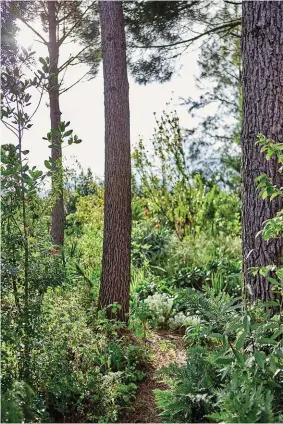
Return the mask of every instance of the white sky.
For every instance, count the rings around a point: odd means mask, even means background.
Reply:
[[[182,126],[189,128],[194,126],[196,122],[191,122],[185,106],[180,106],[181,97],[186,98],[190,97],[197,98],[200,93],[196,87],[194,78],[198,73],[198,67],[197,63],[198,49],[196,48],[183,57],[178,71],[169,83],[152,83],[146,86],[138,85],[129,74],[130,94],[131,140],[133,146],[141,137],[149,144],[155,124],[154,111],[159,117],[164,109],[171,110],[176,108]],[[63,151],[68,163],[73,162],[72,157],[76,157],[84,168],[90,167],[95,175],[103,176],[104,168],[104,110],[102,65],[97,77],[90,81],[84,81],[79,83],[60,97],[60,107],[62,114],[62,120],[71,121],[70,128],[83,140],[81,144],[69,146]],[[25,133],[23,142],[24,148],[30,150],[30,163],[44,169],[43,161],[50,155],[48,147],[48,142],[41,139],[50,130],[49,109],[46,104],[48,100],[46,95],[32,121],[33,127]],[[20,24],[19,43],[25,47],[31,46],[32,50],[36,51],[36,58],[47,56],[47,51],[45,46],[37,41],[35,35],[24,24]],[[75,81],[83,75],[87,69],[86,65],[70,66],[65,76],[66,86]],[[15,143],[15,136],[1,124],[1,143]],[[61,54],[63,63],[74,48],[74,44],[66,44],[63,48]],[[170,106],[165,106],[171,99]]]

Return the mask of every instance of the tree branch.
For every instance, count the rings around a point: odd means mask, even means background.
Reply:
[[[34,111],[30,117],[29,120],[30,122],[31,120],[37,111],[41,103],[42,98],[43,96],[44,88],[43,86],[40,94],[40,96],[39,101]]]
[[[73,10],[71,10],[67,15],[62,17],[62,18],[57,20],[56,23],[57,25],[66,20],[71,16],[73,15]],[[78,5],[79,8],[83,2],[81,0]]]
[[[12,132],[16,137],[18,137],[18,133],[16,132],[17,128],[16,128],[10,124],[6,122],[2,119],[2,123],[6,126],[6,128]]]
[[[237,2],[228,0],[224,0],[224,4],[225,3],[236,5],[242,5],[242,2]]]
[[[48,43],[42,35],[37,31],[27,22],[21,17],[17,14],[16,17],[22,22],[35,34],[39,37],[46,46],[48,45]]]
[[[74,83],[70,86],[60,92],[60,96],[61,95],[73,87],[81,81],[90,71],[87,71],[85,74]]]
[[[91,7],[92,7],[93,3],[93,1],[86,9],[82,14],[78,20],[76,22],[63,36],[58,42],[58,46],[60,47],[65,40],[73,31],[79,24],[82,20],[84,16]]]
[[[76,56],[71,56],[65,63],[60,66],[58,70],[58,74],[73,62],[80,54],[88,48],[89,48],[89,46],[85,46]]]
[[[241,25],[241,21],[240,19],[233,22],[230,22],[211,29],[204,32],[196,36],[186,40],[179,41],[174,43],[161,45],[141,46],[136,46],[134,45],[129,47],[138,48],[145,48],[143,49],[152,48],[168,48],[183,44],[190,43],[191,43],[205,36],[215,32],[221,32],[225,30],[230,28],[231,29]]]

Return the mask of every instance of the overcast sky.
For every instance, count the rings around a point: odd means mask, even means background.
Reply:
[[[195,48],[182,57],[182,62],[178,65],[179,69],[170,82],[164,83],[152,83],[146,86],[136,84],[134,80],[129,74],[130,94],[131,138],[132,145],[138,142],[140,135],[148,144],[153,133],[155,120],[154,111],[159,117],[164,109],[169,110],[176,109],[180,118],[181,124],[188,129],[193,126],[185,107],[181,105],[181,98],[197,98],[199,94],[195,84],[195,77],[198,73],[197,58],[199,49]],[[103,176],[104,164],[104,117],[103,84],[102,65],[99,72],[94,80],[81,82],[65,93],[60,98],[60,106],[63,120],[72,122],[70,128],[83,140],[81,144],[69,146],[63,150],[68,163],[73,162],[74,155],[84,168],[90,167],[95,175]],[[41,139],[50,130],[49,111],[47,104],[48,99],[46,95],[32,121],[33,127],[24,134],[24,148],[30,150],[30,162],[44,170],[43,162],[49,156],[48,142]],[[34,34],[21,23],[21,30],[19,34],[19,41],[25,47],[31,46],[36,53],[36,57],[47,56],[46,47],[36,41]],[[66,86],[73,83],[85,73],[87,69],[86,65],[71,66],[65,76]],[[15,136],[1,125],[1,143],[15,142]],[[74,49],[74,44],[66,44],[61,53],[61,60],[64,61]],[[165,105],[170,101],[170,106]]]

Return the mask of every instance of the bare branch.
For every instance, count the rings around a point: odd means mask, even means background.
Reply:
[[[31,122],[31,120],[37,111],[41,103],[42,97],[43,97],[44,87],[42,87],[42,88],[38,104],[37,105],[37,106],[34,111],[30,117],[29,121],[30,120]]]
[[[9,130],[17,137],[18,137],[18,133],[16,132],[17,128],[16,128],[10,124],[6,122],[3,119],[2,122],[6,127]]]
[[[60,66],[58,70],[58,74],[64,69],[72,63],[80,54],[88,48],[89,48],[89,46],[85,46],[76,56],[71,56],[64,64]]]
[[[224,0],[224,4],[225,3],[236,5],[242,5],[242,2],[236,2],[228,0]]]
[[[61,95],[76,85],[87,75],[88,75],[90,71],[87,71],[86,73],[73,84],[60,92],[60,96]]]
[[[48,45],[48,43],[42,35],[37,31],[24,19],[18,15],[16,17],[22,22],[31,30],[32,30],[34,34],[35,34],[42,40],[43,44]]]

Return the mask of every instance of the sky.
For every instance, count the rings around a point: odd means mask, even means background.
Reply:
[[[186,128],[192,128],[195,124],[189,116],[185,106],[181,106],[182,98],[198,98],[200,93],[195,84],[195,77],[198,73],[197,59],[199,50],[195,47],[182,57],[177,71],[169,82],[163,83],[153,83],[146,85],[140,85],[135,82],[133,77],[129,74],[131,142],[133,147],[141,137],[149,147],[155,124],[154,111],[159,118],[164,109],[168,111],[177,110],[181,125]],[[67,146],[63,151],[66,163],[72,166],[76,158],[84,169],[90,167],[94,175],[103,177],[104,169],[104,110],[102,65],[100,65],[98,75],[90,81],[84,80],[65,93],[60,96],[60,107],[62,114],[62,120],[71,122],[70,126],[82,141],[82,144]],[[45,95],[32,121],[33,127],[25,132],[23,142],[24,148],[30,150],[29,158],[31,164],[44,170],[44,161],[50,154],[47,141],[41,140],[50,129],[48,101],[47,95]],[[26,48],[30,46],[36,53],[35,57],[47,57],[47,51],[45,46],[37,41],[37,38],[32,31],[23,24],[19,23],[20,30],[18,38],[20,44]],[[86,65],[78,65],[69,67],[65,75],[65,86],[71,85],[87,71]],[[15,143],[15,136],[1,124],[1,143]],[[62,47],[61,60],[64,62],[74,50],[74,44],[67,44]],[[37,92],[33,99],[32,108],[37,102]],[[35,26],[40,32],[40,26]]]

